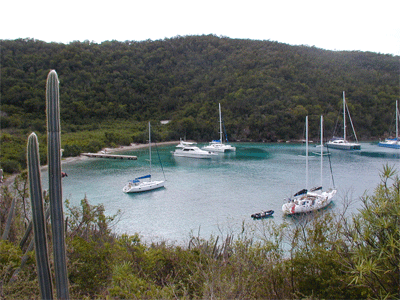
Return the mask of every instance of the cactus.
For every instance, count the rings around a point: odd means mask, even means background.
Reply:
[[[15,197],[12,201],[8,216],[5,228],[1,239],[4,240],[5,240],[9,237],[8,236],[11,226],[12,221],[15,208],[15,201],[16,203]]]
[[[24,235],[21,240],[19,246],[21,250],[22,250],[25,244],[28,239],[33,228],[33,226],[32,219],[29,223]],[[29,169],[29,164],[28,167]]]
[[[33,227],[33,225],[32,221],[30,221],[23,237],[20,242],[19,246],[21,250],[22,250],[25,244],[28,239]],[[48,206],[45,213],[45,217],[46,223],[50,215],[50,210]]]
[[[40,163],[38,143],[37,137],[35,133],[32,133],[28,139],[27,153],[29,182],[32,211],[32,221],[34,232],[35,248],[37,268],[41,297],[43,299],[52,299],[53,295],[49,263],[46,236],[46,226],[43,207],[42,188],[41,182]]]
[[[61,170],[61,149],[60,126],[59,93],[59,83],[57,74],[55,70],[51,70],[48,75],[47,79],[46,90],[47,130],[48,156],[49,192],[51,217],[53,246],[55,277],[55,281],[58,299],[69,299],[65,246],[65,241],[64,220],[62,199]]]

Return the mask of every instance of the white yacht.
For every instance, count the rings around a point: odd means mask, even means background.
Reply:
[[[348,110],[345,99],[345,93],[343,90],[343,128],[344,132],[343,133],[343,137],[334,137],[329,141],[326,144],[327,147],[336,149],[345,150],[361,150],[361,146],[358,142],[350,115],[348,111]],[[347,141],[346,136],[346,107],[353,130],[356,141],[355,143]]]
[[[176,147],[175,151],[173,152],[172,152],[174,156],[179,157],[199,158],[203,159],[206,158],[210,158],[217,155],[217,154],[210,151],[206,151],[199,148],[199,147],[195,146],[196,143],[183,141],[181,140],[179,144]]]
[[[236,147],[232,146],[229,144],[225,144],[223,143],[222,134],[222,125],[221,106],[219,102],[219,121],[220,125],[219,127],[220,139],[218,140],[213,140],[213,141],[209,143],[210,144],[201,148],[204,150],[215,152],[232,152],[236,151]]]

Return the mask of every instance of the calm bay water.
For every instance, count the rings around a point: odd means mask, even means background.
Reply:
[[[138,194],[124,194],[121,190],[128,180],[138,176],[145,175],[149,173],[148,148],[122,153],[139,156],[137,161],[100,159],[93,158],[63,164],[63,170],[69,174],[63,181],[63,199],[68,198],[73,205],[78,205],[86,195],[91,205],[103,204],[107,215],[115,214],[118,210],[122,210],[122,218],[114,228],[114,232],[132,234],[139,233],[144,241],[157,241],[166,240],[172,242],[185,243],[189,240],[190,232],[205,238],[215,235],[239,232],[243,222],[248,223],[261,221],[251,219],[250,215],[261,210],[275,209],[274,222],[281,223],[286,217],[282,216],[281,207],[285,200],[306,185],[305,166],[305,146],[300,144],[287,144],[233,143],[237,148],[236,153],[220,154],[215,158],[208,160],[172,157],[173,146],[157,146],[167,181],[164,189]],[[362,150],[357,152],[349,152],[332,149],[330,158],[334,183],[338,191],[329,209],[340,209],[345,196],[356,200],[366,192],[371,195],[380,181],[379,173],[386,163],[400,170],[400,151],[395,149],[386,149],[367,143],[362,143]],[[309,154],[309,187],[320,185],[320,157],[312,154],[321,150],[310,145]],[[323,167],[323,189],[333,186],[330,170],[329,158],[325,156]],[[164,179],[156,150],[153,146],[153,180]],[[355,212],[361,206],[359,201],[354,201],[348,213]],[[43,183],[47,189],[47,171],[42,171]]]

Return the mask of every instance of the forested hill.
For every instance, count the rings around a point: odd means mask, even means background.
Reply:
[[[186,137],[203,141],[216,137],[218,122],[218,102],[222,107],[224,123],[231,140],[271,141],[303,137],[304,117],[310,115],[310,126],[316,129],[318,125],[317,115],[324,114],[326,134],[332,134],[340,116],[342,101],[342,91],[346,91],[346,98],[359,139],[379,138],[393,130],[395,101],[399,96],[399,57],[368,52],[342,52],[329,51],[307,46],[292,46],[278,42],[235,39],[209,35],[205,36],[189,36],[153,41],[109,41],[99,44],[88,42],[74,42],[69,44],[49,43],[31,39],[1,40],[1,129],[26,129],[45,132],[45,81],[50,68],[57,71],[60,81],[61,114],[63,132],[77,131],[81,127],[103,122],[107,119],[117,120],[146,121],[173,120],[169,126],[169,139],[177,139],[185,133]]]

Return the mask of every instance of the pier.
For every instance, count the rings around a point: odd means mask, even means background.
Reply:
[[[137,156],[125,155],[104,154],[97,153],[82,153],[81,155],[89,157],[98,158],[118,159],[124,160],[122,159],[129,160],[137,160]]]

